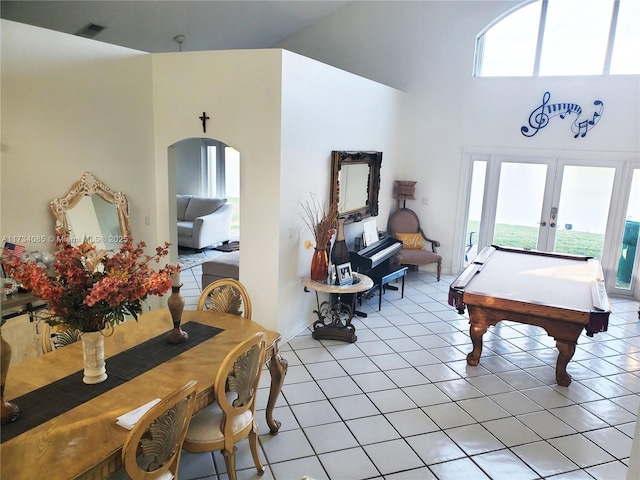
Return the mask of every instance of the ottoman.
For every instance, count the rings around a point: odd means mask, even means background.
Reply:
[[[202,288],[204,289],[206,286],[214,281],[224,278],[232,278],[238,280],[239,278],[239,251],[232,251],[234,252],[225,253],[216,256],[202,264]]]

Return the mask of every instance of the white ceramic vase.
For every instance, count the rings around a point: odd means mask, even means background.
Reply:
[[[102,382],[107,379],[106,368],[104,357],[104,334],[100,331],[95,332],[82,332],[81,337],[83,348],[84,372],[83,382],[87,384],[94,384]]]

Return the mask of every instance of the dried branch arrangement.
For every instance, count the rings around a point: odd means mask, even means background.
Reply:
[[[303,203],[301,201],[302,211],[300,216],[311,232],[313,233],[316,244],[316,248],[321,249],[326,248],[326,244],[330,239],[336,226],[336,222],[338,214],[337,205],[331,204],[327,201],[321,201],[315,194],[311,193],[311,199]]]

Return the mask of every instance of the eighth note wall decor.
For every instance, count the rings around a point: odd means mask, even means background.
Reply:
[[[574,138],[583,137],[598,123],[602,116],[604,108],[604,103],[600,100],[595,100],[592,104],[596,107],[590,119],[579,120],[583,112],[581,105],[573,103],[558,103],[550,104],[551,93],[547,91],[543,94],[542,104],[532,111],[528,120],[529,126],[522,126],[520,130],[523,135],[527,137],[532,137],[549,124],[551,118],[558,116],[563,120],[566,116],[576,113],[576,118],[571,126]]]

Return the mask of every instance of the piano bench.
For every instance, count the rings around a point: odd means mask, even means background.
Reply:
[[[373,278],[375,284],[374,288],[377,288],[379,291],[379,307],[378,309],[380,312],[381,308],[382,296],[386,288],[392,288],[397,290],[397,287],[387,286],[391,281],[402,277],[401,292],[401,298],[404,298],[404,293],[405,277],[409,268],[405,266],[395,271],[389,273],[380,277]]]

